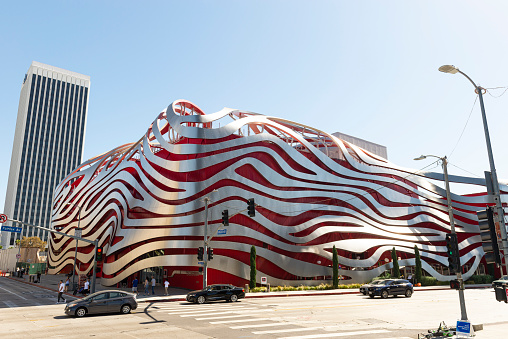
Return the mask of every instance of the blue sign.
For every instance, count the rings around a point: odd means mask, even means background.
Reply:
[[[21,233],[22,229],[21,227],[4,226],[2,226],[1,229],[1,231],[6,231],[10,232]]]
[[[456,329],[456,333],[459,335],[461,334],[465,334],[469,335],[471,332],[471,324],[469,323],[471,322],[458,320],[457,323]]]
[[[227,230],[225,229],[220,229],[222,230],[218,230],[218,235],[222,235],[227,233]]]

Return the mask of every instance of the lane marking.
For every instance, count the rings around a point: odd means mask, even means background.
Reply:
[[[18,294],[8,290],[2,287],[0,287],[0,289],[2,289],[10,293],[15,295],[24,300],[29,300],[19,295]]]
[[[249,317],[249,319],[231,320],[225,320],[221,321],[209,322],[211,324],[215,324],[232,323],[243,322],[262,321],[271,320],[271,318],[254,318],[250,319]]]
[[[165,312],[172,311],[172,313],[167,313],[170,314],[177,314],[194,313],[211,312],[209,311],[214,310],[216,309],[212,309],[192,310],[187,309],[183,310],[180,310],[182,311],[175,309],[171,310],[157,311],[158,312]],[[227,307],[221,308],[217,311],[226,310],[233,310],[237,309],[239,311],[250,309],[253,309],[251,308],[246,308],[243,306],[239,307]]]
[[[18,306],[18,305],[10,301],[1,301],[5,304],[10,308],[17,308]]]
[[[231,315],[227,316],[228,319],[233,318],[247,317],[256,316],[260,314],[250,314],[248,315]],[[219,317],[213,317],[199,318],[194,319],[196,320],[211,320],[224,319],[227,317],[221,316]]]
[[[368,331],[359,331],[347,332],[337,333],[319,334],[313,335],[297,336],[278,338],[279,339],[307,339],[320,338],[341,337],[356,335],[364,335],[369,334],[386,333],[391,331],[385,330],[370,330]]]
[[[281,326],[290,325],[294,325],[297,323],[291,322],[271,322],[273,323],[257,324],[253,325],[249,325],[235,326],[229,328],[234,329],[253,328],[260,327],[264,327]]]
[[[222,312],[216,312],[210,313],[198,314],[197,316],[217,315],[224,314],[228,314],[235,313],[232,311],[226,311]],[[195,314],[189,314],[191,315],[186,314],[184,315],[180,315],[180,317],[193,317],[197,315]]]
[[[324,328],[322,327],[306,327],[302,328],[295,328],[289,329],[273,330],[261,331],[251,332],[254,334],[271,334],[289,332],[295,332],[306,331],[321,330]]]

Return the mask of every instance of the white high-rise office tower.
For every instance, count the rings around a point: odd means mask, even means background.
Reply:
[[[31,224],[49,228],[51,219],[51,209],[52,197],[55,186],[82,161],[90,82],[91,77],[33,61],[22,84],[6,195],[4,212],[9,218]],[[24,227],[21,236],[38,236],[43,240],[47,240],[48,232],[31,227]],[[1,235],[1,245],[5,248],[13,245],[19,234],[3,231]],[[6,222],[7,226],[22,226]]]

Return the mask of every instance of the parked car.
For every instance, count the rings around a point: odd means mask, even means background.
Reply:
[[[508,285],[508,275],[504,275],[506,276],[503,276],[499,279],[492,282],[492,287],[495,288],[496,286],[499,287],[503,286],[504,284],[507,285]]]
[[[360,291],[362,294],[367,295],[368,293],[368,287],[375,285],[376,285],[383,282],[385,280],[379,279],[378,279],[366,284],[365,284],[360,287]]]
[[[214,284],[216,285],[211,285],[202,290],[193,291],[187,294],[186,301],[195,303],[202,304],[208,301],[219,300],[225,300],[235,302],[239,299],[245,297],[245,291],[243,288],[237,287],[230,285],[218,284]]]
[[[70,316],[82,317],[88,314],[111,313],[118,313],[127,314],[136,309],[138,304],[137,305],[136,295],[131,293],[114,290],[110,290],[93,293],[81,299],[76,300],[67,304],[65,308],[65,313]]]
[[[403,295],[406,297],[411,297],[414,291],[413,286],[408,280],[400,279],[387,279],[376,285],[368,286],[368,294],[370,298],[374,298],[375,296],[379,296],[382,298],[386,298],[390,295],[396,296],[399,295]]]

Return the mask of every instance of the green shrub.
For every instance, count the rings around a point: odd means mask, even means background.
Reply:
[[[315,286],[306,286],[302,285],[296,286],[271,286],[270,289],[271,292],[297,291],[312,290],[330,290],[335,288],[330,284],[326,284],[322,283],[322,284]],[[348,285],[343,284],[338,286],[339,289],[358,289],[362,284],[346,284]],[[262,292],[266,292],[267,287],[263,286],[264,287],[255,287],[249,291],[253,293]]]
[[[466,284],[490,284],[494,280],[494,276],[490,275],[472,275],[466,282]]]
[[[437,278],[433,277],[423,276],[421,278],[421,285],[424,286],[433,286],[437,285]]]

